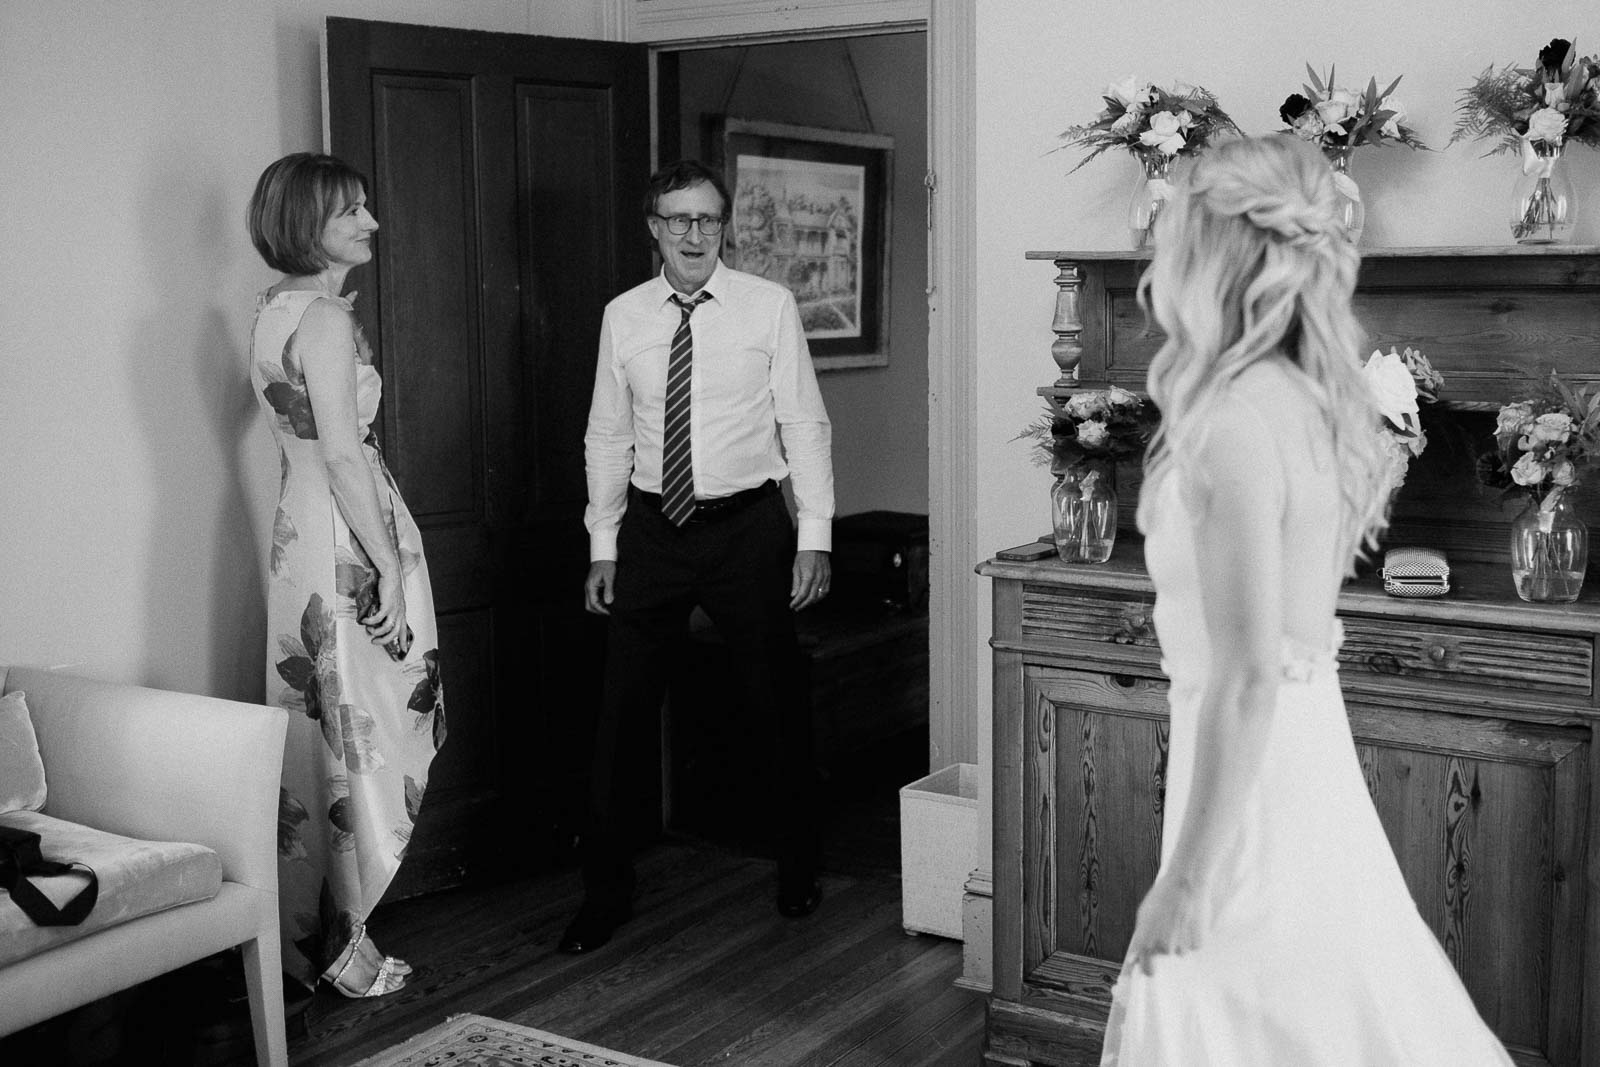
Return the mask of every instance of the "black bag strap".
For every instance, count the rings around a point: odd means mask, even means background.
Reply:
[[[97,900],[98,880],[96,873],[84,864],[56,862],[43,859],[40,852],[40,834],[0,825],[0,886],[9,892],[12,899],[30,920],[40,926],[63,926],[78,925],[88,916]],[[58,907],[28,880],[29,876],[47,876],[68,873],[77,870],[87,873],[89,882],[65,907]]]

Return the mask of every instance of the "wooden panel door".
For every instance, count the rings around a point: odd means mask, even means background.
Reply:
[[[550,864],[570,840],[585,793],[589,739],[600,674],[600,626],[581,609],[587,550],[582,442],[602,310],[608,299],[648,276],[649,248],[639,210],[650,161],[647,58],[644,47],[332,18],[326,23],[331,151],[369,175],[371,205],[381,224],[375,264],[356,276],[357,312],[370,339],[386,388],[379,424],[385,455],[422,530],[438,612],[450,738],[436,760],[410,853],[389,896],[405,896],[486,875]]]

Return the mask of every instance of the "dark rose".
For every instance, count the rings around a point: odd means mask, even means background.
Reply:
[[[1561,67],[1571,47],[1571,43],[1566,39],[1555,38],[1539,52],[1538,65],[1553,76],[1543,80],[1556,80],[1560,75]]]
[[[1299,93],[1288,96],[1280,108],[1280,117],[1288,125],[1292,126],[1299,117],[1311,109],[1313,105],[1309,99]]]

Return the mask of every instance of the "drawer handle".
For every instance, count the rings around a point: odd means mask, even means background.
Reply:
[[[1113,633],[1111,638],[1114,643],[1129,645],[1137,645],[1150,643],[1154,636],[1152,621],[1149,614],[1141,614],[1125,615],[1120,619],[1117,631]]]
[[[1368,665],[1374,672],[1384,674],[1400,674],[1403,668],[1399,659],[1391,653],[1381,652],[1371,654],[1368,658]]]
[[[1444,645],[1436,644],[1429,648],[1427,655],[1429,659],[1436,665],[1443,665],[1447,659],[1448,651]]]
[[[1137,684],[1138,679],[1132,675],[1122,674],[1116,674],[1111,676],[1112,683],[1119,688],[1126,689],[1133,689]]]

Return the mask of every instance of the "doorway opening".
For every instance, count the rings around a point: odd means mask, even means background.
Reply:
[[[729,124],[775,124],[795,130],[883,137],[892,142],[883,261],[886,359],[881,365],[834,368],[819,360],[819,382],[833,427],[836,509],[834,594],[800,621],[810,664],[820,762],[830,803],[859,817],[835,820],[830,847],[846,849],[856,865],[877,856],[897,864],[897,788],[927,772],[929,745],[927,569],[929,363],[928,122],[928,34],[916,31],[678,47],[657,51],[657,162],[692,156],[730,173],[723,135]],[[715,632],[700,631],[692,670],[676,689],[663,788],[666,819],[675,830],[745,843],[754,829],[730,824],[731,813],[748,810],[722,775],[699,772],[708,766],[750,766],[707,726],[723,717],[696,712],[714,697],[705,680],[722,676]],[[814,206],[798,194],[782,211],[797,221]]]

